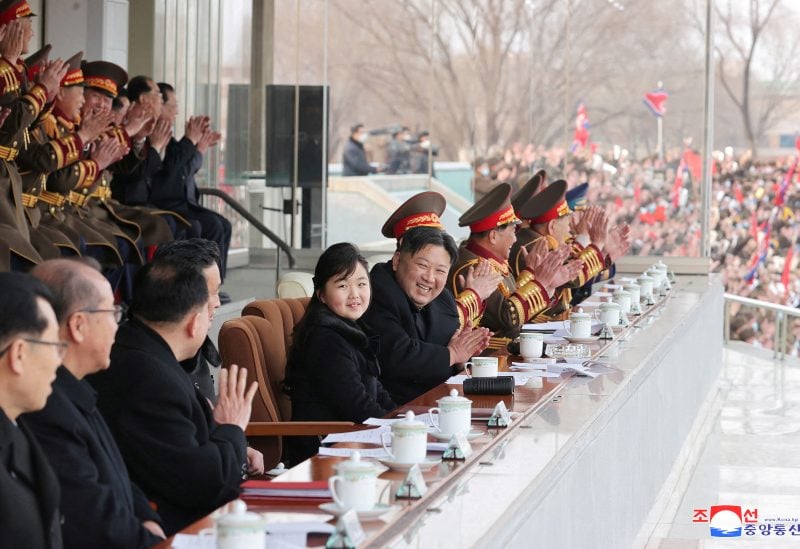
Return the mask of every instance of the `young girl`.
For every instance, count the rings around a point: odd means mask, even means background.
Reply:
[[[378,338],[366,330],[359,320],[369,306],[371,293],[367,262],[352,244],[340,243],[330,247],[319,257],[314,276],[314,292],[306,313],[296,327],[287,365],[285,387],[292,400],[292,419],[298,421],[352,421],[358,423],[370,417],[380,417],[397,407],[378,380],[380,370],[376,355]],[[287,437],[287,461],[294,464],[316,454],[319,446],[318,437]]]

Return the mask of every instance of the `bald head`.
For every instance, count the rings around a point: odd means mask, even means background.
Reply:
[[[57,259],[46,261],[38,265],[31,270],[31,274],[45,284],[53,295],[53,307],[60,324],[64,324],[70,315],[79,310],[84,309],[97,308],[99,304],[109,293],[113,296],[110,285],[93,263],[82,260],[68,259]]]

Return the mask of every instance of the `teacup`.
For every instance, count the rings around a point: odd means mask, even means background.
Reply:
[[[497,377],[498,373],[498,357],[473,357],[470,362],[465,363],[465,370],[470,377],[482,378],[487,377]]]
[[[614,327],[620,325],[621,311],[620,304],[611,302],[613,303],[602,303],[595,311],[595,317],[603,323],[611,327]]]
[[[622,312],[626,314],[630,313],[631,306],[632,300],[631,294],[622,288],[618,288],[614,293],[612,298],[615,303],[619,304]]]
[[[423,423],[416,420],[413,411],[408,411],[405,418],[392,424],[390,433],[382,432],[381,439],[384,448],[394,462],[401,463],[421,463],[425,461],[427,452],[427,426]],[[391,449],[387,441],[387,437],[391,442]]]
[[[523,358],[528,359],[538,358],[542,356],[544,342],[543,341],[544,337],[542,333],[522,332],[519,337],[520,347],[520,353]]]
[[[640,287],[640,294],[642,299],[652,298],[653,296],[654,281],[652,277],[646,275],[642,275],[637,278],[637,282]]]
[[[222,549],[244,549],[254,547],[264,547],[266,542],[266,522],[262,515],[248,512],[246,503],[241,500],[235,500],[232,504],[232,511],[218,518],[216,524],[217,548]]]
[[[372,510],[376,503],[376,481],[378,474],[383,470],[368,462],[362,461],[360,453],[355,451],[349,460],[341,462],[335,466],[337,474],[329,478],[329,487],[334,501],[342,509],[353,509],[358,512]]]
[[[591,315],[583,312],[582,308],[578,308],[577,311],[571,313],[569,318],[570,324],[569,332],[571,337],[576,338],[589,338],[591,335]]]
[[[457,389],[451,389],[449,396],[443,397],[437,400],[438,406],[429,410],[432,424],[438,431],[445,435],[460,434],[465,434],[469,433],[471,425],[471,407],[472,401],[464,397],[459,396]]]
[[[640,303],[641,300],[640,287],[637,283],[627,283],[623,285],[623,289],[630,294],[631,300],[631,306],[635,303]]]

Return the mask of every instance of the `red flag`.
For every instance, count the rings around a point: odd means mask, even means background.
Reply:
[[[739,205],[742,205],[744,201],[744,196],[739,183],[734,184],[734,195],[736,200]]]
[[[679,164],[676,174],[672,192],[672,201],[673,207],[677,209],[680,203],[680,193],[683,186],[683,176],[684,170],[686,166],[685,159],[685,155],[683,155]]]
[[[656,117],[663,117],[666,111],[665,103],[668,98],[668,95],[666,91],[662,89],[658,89],[649,93],[645,93],[643,100],[645,104]]]
[[[790,275],[794,249],[794,243],[790,247],[787,254],[785,259],[785,263],[781,278],[781,281],[784,287],[784,301],[788,298],[789,291]]]
[[[590,133],[589,130],[589,122],[587,112],[584,104],[580,103],[577,109],[575,124],[574,137],[572,148],[573,153],[579,149],[582,150],[586,148],[588,143]]]
[[[700,180],[702,172],[702,160],[700,155],[690,150],[686,150],[684,153],[684,159],[687,167],[691,174],[693,182],[697,182]]]

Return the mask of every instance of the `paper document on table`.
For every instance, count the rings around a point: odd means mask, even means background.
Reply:
[[[564,328],[564,321],[548,321],[550,322],[535,323],[531,323],[523,324],[522,331],[549,331],[556,330]]]
[[[362,423],[366,425],[385,426],[390,426],[394,423],[404,420],[406,414],[398,414],[398,418],[369,418]],[[432,426],[432,424],[429,413],[417,414],[414,419],[423,423],[428,426]]]
[[[560,377],[559,373],[552,372],[541,369],[542,366],[546,367],[546,364],[534,364],[513,362],[509,369],[514,370],[527,372],[531,375],[546,378],[551,378]]]
[[[320,447],[318,451],[319,455],[323,456],[346,457],[350,457],[354,451],[358,451],[363,458],[388,459],[389,457],[388,453],[382,448],[342,448]]]
[[[515,380],[515,386],[522,386],[526,384],[531,377],[541,377],[532,372],[501,372],[498,376],[512,376]],[[459,375],[453,376],[446,380],[445,383],[450,384],[463,384],[464,382],[469,376],[461,374],[463,375]]]
[[[171,547],[175,549],[217,549],[216,535],[212,534],[208,535],[197,535],[183,534],[177,533],[174,537],[172,541]]]
[[[391,428],[387,424],[374,429],[341,433],[333,433],[326,436],[322,441],[324,443],[353,442],[368,443],[381,445],[381,433],[386,432],[390,432]]]

